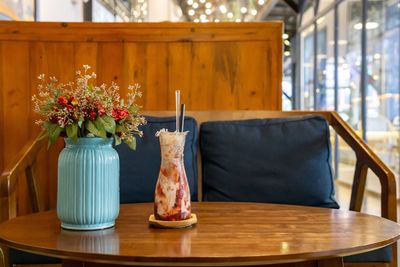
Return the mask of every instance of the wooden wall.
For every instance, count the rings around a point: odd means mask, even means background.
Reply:
[[[84,64],[90,65],[97,74],[97,82],[109,83],[115,80],[121,87],[121,94],[124,95],[128,84],[141,83],[144,95],[141,101],[144,110],[174,110],[174,91],[180,88],[183,101],[189,110],[206,110],[210,109],[227,110],[243,109],[274,110],[281,110],[282,48],[282,24],[278,22],[252,23],[228,23],[206,24],[178,23],[131,24],[113,23],[52,23],[0,22],[0,171],[10,164],[19,150],[39,133],[39,129],[34,123],[36,116],[32,110],[31,95],[37,92],[37,76],[42,73],[53,75],[64,81],[74,80],[74,72]],[[58,151],[63,147],[61,141],[49,151],[43,151],[40,156],[38,165],[40,190],[43,196],[41,200],[45,208],[56,207],[56,168]],[[22,178],[17,193],[19,214],[29,213],[30,208],[25,196],[27,191],[25,182]]]

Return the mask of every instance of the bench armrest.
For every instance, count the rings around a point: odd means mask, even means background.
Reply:
[[[13,162],[6,167],[0,177],[0,205],[1,209],[0,216],[0,222],[16,217],[17,213],[15,192],[17,187],[19,177],[23,174],[27,175],[28,185],[28,189],[33,211],[39,211],[40,207],[38,199],[38,193],[36,187],[36,182],[34,174],[32,170],[37,158],[38,153],[43,146],[48,142],[42,131],[34,141],[30,142],[22,148],[20,152],[16,156]]]
[[[354,176],[350,206],[350,210],[359,211],[361,210],[362,203],[365,189],[366,179],[368,168],[375,173],[379,179],[381,186],[381,216],[393,221],[397,221],[396,198],[396,182],[394,174],[371,149],[355,132],[336,112],[332,112],[330,124],[335,130],[354,151],[357,159]]]

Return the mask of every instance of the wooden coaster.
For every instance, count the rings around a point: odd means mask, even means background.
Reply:
[[[191,226],[197,223],[197,215],[192,213],[190,218],[186,220],[174,221],[170,221],[156,220],[154,214],[150,215],[149,220],[149,224],[154,227],[159,228],[174,228],[178,229],[179,228],[183,228]]]

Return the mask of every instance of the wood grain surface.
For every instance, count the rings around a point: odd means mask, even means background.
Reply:
[[[391,244],[399,238],[400,227],[397,223],[378,217],[355,212],[311,207],[252,203],[222,203],[203,202],[193,204],[193,211],[199,216],[197,225],[188,229],[155,229],[148,226],[148,217],[153,211],[153,203],[122,205],[115,228],[98,231],[79,232],[62,230],[54,210],[15,218],[0,225],[0,244],[37,253],[63,258],[65,260],[134,265],[185,265],[189,266],[200,265],[216,266],[221,265],[249,265],[297,262],[330,258],[340,266],[342,256],[365,252]]]
[[[37,117],[33,112],[31,96],[37,92],[38,75],[44,73],[58,77],[63,82],[73,80],[75,71],[84,64],[89,64],[97,74],[97,83],[116,81],[121,87],[121,96],[126,94],[128,84],[138,83],[142,85],[143,97],[140,102],[144,110],[174,110],[174,91],[179,88],[187,110],[241,110],[250,109],[281,110],[282,52],[282,22],[241,23],[87,23],[50,23],[3,21],[0,24],[0,173],[14,161],[17,154],[29,141],[36,137],[40,129],[34,122]],[[42,196],[39,200],[43,209],[54,208],[56,203],[56,170],[58,154],[63,144],[60,142],[49,151],[42,151],[38,159],[38,189]],[[30,213],[32,209],[28,200],[28,187],[25,177],[20,177],[16,196],[18,215]]]

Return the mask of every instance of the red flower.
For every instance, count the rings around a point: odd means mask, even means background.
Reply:
[[[95,111],[91,111],[89,115],[90,120],[92,120],[92,121],[96,119],[97,115]]]
[[[68,104],[68,101],[66,97],[64,96],[59,96],[57,99],[57,101],[60,105],[65,106]]]
[[[112,112],[112,115],[114,119],[118,122],[124,119],[129,115],[129,111],[126,109],[122,109],[114,108]]]
[[[68,104],[66,106],[68,110],[72,110],[74,107],[72,105]]]
[[[104,109],[103,105],[99,104],[101,105],[98,105],[98,115],[101,116],[105,115],[106,113],[105,109]]]
[[[119,112],[118,114],[118,109],[114,108],[113,107],[112,113],[112,117],[117,120],[118,116]]]

